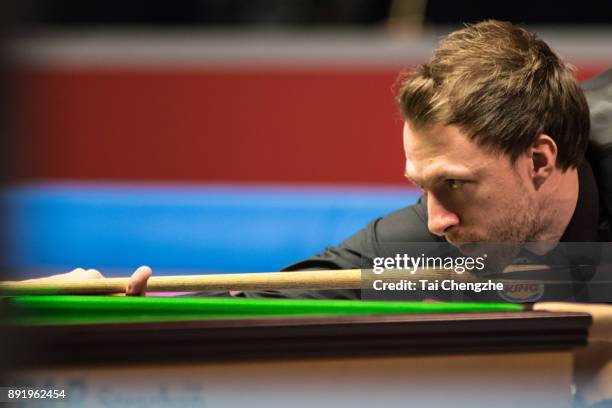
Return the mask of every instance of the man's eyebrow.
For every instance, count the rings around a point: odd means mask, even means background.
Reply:
[[[411,181],[412,181],[410,177],[407,172],[408,171],[404,171],[404,174],[403,174],[405,178]]]
[[[442,170],[431,173],[426,179],[437,182],[443,181],[449,179],[457,179],[470,178],[476,176],[477,172],[475,173],[471,171],[459,171],[459,170],[455,172],[446,170]],[[420,184],[410,177],[407,171],[404,172],[404,177],[414,184],[420,187]]]
[[[404,177],[413,184],[419,186],[419,184],[414,180],[410,177],[407,171],[404,171]]]

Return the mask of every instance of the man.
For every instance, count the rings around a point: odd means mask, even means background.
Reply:
[[[442,41],[429,61],[401,80],[398,101],[405,123],[403,133],[406,177],[424,190],[418,203],[376,220],[341,244],[309,259],[289,266],[286,270],[360,268],[365,260],[378,256],[386,242],[448,242],[463,250],[462,246],[471,242],[591,242],[608,238],[608,208],[599,209],[598,185],[593,172],[612,166],[601,158],[602,148],[585,159],[589,141],[589,110],[586,99],[570,68],[536,35],[508,23],[487,20],[452,33]],[[272,296],[358,298],[358,291],[332,291],[240,293],[240,296]],[[127,294],[142,294],[151,273],[150,267],[141,267],[133,275]],[[43,279],[102,277],[98,271],[78,269],[69,273]],[[601,174],[599,186],[606,194],[609,190],[604,181],[610,179]]]
[[[612,70],[583,85],[590,105],[593,128],[589,137],[589,106],[571,70],[542,40],[531,33],[507,23],[486,21],[452,33],[442,41],[429,61],[401,80],[398,101],[405,123],[403,133],[406,177],[424,190],[416,204],[376,220],[338,246],[290,266],[286,270],[359,268],[386,252],[387,244],[415,242],[448,242],[465,252],[467,243],[480,242],[540,243],[604,241],[610,238],[609,221],[612,208]],[[554,304],[540,303],[533,307],[544,310],[588,311],[594,320],[589,347],[577,351],[576,364],[577,396],[587,405],[607,406],[612,400],[612,313],[607,305],[591,306],[566,303]],[[269,291],[232,294],[247,297],[270,296],[330,298],[359,298],[359,292],[350,290],[324,291]],[[143,294],[152,270],[144,265],[133,274],[127,294]],[[42,279],[101,278],[99,271],[77,269],[69,273]]]

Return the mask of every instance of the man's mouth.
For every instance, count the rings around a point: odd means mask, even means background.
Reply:
[[[452,243],[451,241],[451,244],[457,247],[459,251],[465,255],[473,255],[478,253],[482,250],[481,249],[480,245],[477,243]]]

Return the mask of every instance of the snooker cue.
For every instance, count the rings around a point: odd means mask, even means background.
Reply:
[[[361,284],[361,269],[350,269],[348,270],[291,272],[273,272],[230,274],[155,276],[150,277],[147,283],[147,291],[154,292],[185,292],[208,291],[251,290],[310,289],[336,289],[359,288]],[[35,280],[16,282],[0,282],[0,294],[102,294],[125,293],[130,278],[120,277],[114,278],[79,280],[69,279],[53,281],[39,282]]]
[[[227,274],[164,276],[154,276],[148,279],[147,292],[192,292],[242,290],[285,290],[298,289],[307,290],[340,289],[362,289],[362,269],[347,269],[345,270],[329,270]],[[0,282],[0,295],[8,296],[17,295],[72,294],[106,294],[125,293],[130,278],[121,277],[113,278],[76,280],[78,279],[11,281]],[[403,279],[411,280],[451,278],[458,282],[476,282],[478,278],[468,273],[459,274],[445,269],[420,269],[414,275],[402,270],[386,270],[383,275],[375,275],[369,272],[363,276],[369,280],[380,279],[387,281]],[[541,265],[530,265],[531,269],[546,269]],[[517,265],[516,271],[524,269],[526,265]],[[509,266],[504,272],[512,272]]]

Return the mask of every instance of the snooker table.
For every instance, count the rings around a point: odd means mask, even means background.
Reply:
[[[20,296],[1,299],[4,340],[6,385],[65,389],[68,397],[63,406],[114,406],[299,407],[338,406],[363,407],[381,403],[400,406],[438,406],[555,407],[572,405],[572,350],[586,343],[591,317],[587,314],[531,311],[518,304],[476,303],[446,303],[224,298],[171,298],[104,296]],[[37,406],[38,401],[20,401],[25,406]]]

